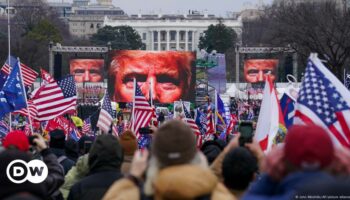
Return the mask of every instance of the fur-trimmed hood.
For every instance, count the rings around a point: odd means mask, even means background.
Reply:
[[[207,195],[211,196],[211,199],[230,200],[234,198],[226,188],[220,183],[215,175],[209,169],[205,169],[194,165],[177,165],[179,166],[169,167],[163,169],[159,172],[158,176],[154,181],[154,192],[155,190],[154,199],[156,200],[179,199],[186,200],[195,199],[199,197]]]

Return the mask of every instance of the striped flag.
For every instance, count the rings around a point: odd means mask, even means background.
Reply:
[[[38,75],[38,73],[33,70],[29,67],[22,63],[20,63],[22,75],[23,77],[23,81],[25,85],[26,86],[30,86],[35,80]],[[1,71],[2,71],[7,75],[11,74],[10,73],[10,69],[17,63],[17,59],[11,56],[10,55],[10,59],[8,59],[2,67]]]
[[[88,135],[91,133],[91,120],[89,116],[88,118],[84,120],[82,128],[82,133]]]
[[[208,103],[207,112],[207,124],[206,124],[207,126],[206,137],[208,137],[213,134],[215,134],[215,130],[214,125],[212,112],[210,103]]]
[[[73,76],[70,75],[58,81],[55,81],[46,85],[41,86],[39,90],[36,94],[32,99],[35,106],[37,110],[37,115],[36,119],[39,121],[45,121],[53,119],[58,116],[68,113],[72,113],[76,112],[76,103],[77,97],[76,92],[76,88]]]
[[[183,118],[183,122],[184,121],[189,125],[193,132],[196,136],[197,146],[199,149],[202,145],[202,134],[201,134],[199,129],[196,123],[195,122],[195,121],[191,116],[189,112],[185,106],[183,104],[184,115],[185,113],[185,118]]]
[[[237,124],[238,120],[236,115],[235,114],[231,114],[231,117],[230,122],[228,126],[226,131],[226,135],[229,135],[232,131],[235,125]]]
[[[51,83],[55,81],[53,77],[46,71],[43,69],[39,70],[41,71],[41,75],[43,80],[43,84],[46,84]]]
[[[97,127],[99,127],[103,132],[108,133],[110,129],[111,124],[113,120],[112,113],[113,115],[112,108],[110,98],[108,92],[106,92],[105,95],[102,105],[102,107],[100,111],[99,118],[97,123]]]
[[[140,128],[148,126],[150,124],[152,117],[154,113],[154,110],[150,105],[144,95],[143,95],[141,90],[137,83],[136,82],[135,89],[134,93],[135,91],[134,106],[135,104],[133,116],[134,124],[133,128],[135,129],[133,131],[136,135],[138,139],[139,137],[139,130]]]
[[[118,128],[116,124],[113,124],[112,127],[112,134],[117,137],[119,137],[119,133],[120,133]]]
[[[28,112],[27,109],[28,107],[29,109],[29,113],[32,120],[35,119],[38,113],[38,112],[35,105],[34,106],[33,100],[28,100],[27,103],[27,108],[21,108],[23,109],[13,112],[16,114],[20,114],[24,116],[28,116]]]
[[[317,57],[318,56],[312,54],[308,61],[303,82],[299,92],[299,95],[297,100],[296,109],[294,120],[294,124],[315,124],[324,128],[329,134],[335,144],[340,146],[341,145],[350,148],[350,91],[340,82],[336,76],[331,73]],[[306,130],[305,134],[307,134]]]

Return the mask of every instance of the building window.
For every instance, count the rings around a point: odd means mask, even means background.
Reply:
[[[163,31],[161,33],[161,41],[166,41],[166,33],[167,32]]]
[[[189,31],[188,34],[188,41],[190,41],[191,43],[192,39],[192,31]]]
[[[143,33],[142,35],[142,39],[145,40],[146,40],[146,33]]]
[[[94,24],[92,23],[90,26],[91,30],[92,29],[94,28]]]
[[[192,51],[192,44],[189,44],[188,47],[188,51]]]
[[[154,31],[153,34],[154,41],[157,42],[158,40],[158,32],[156,31]]]
[[[182,31],[180,33],[180,40],[183,41],[185,40],[185,33],[186,32]]]
[[[98,30],[101,26],[101,24],[99,22],[96,26],[97,29],[98,27]]]
[[[170,39],[171,41],[175,41],[176,39],[176,31],[170,31]]]
[[[156,42],[154,45],[154,50],[156,50],[157,52],[158,48],[158,44]]]

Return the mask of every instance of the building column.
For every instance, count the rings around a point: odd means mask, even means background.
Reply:
[[[151,49],[149,49],[153,51],[154,49],[154,32],[152,29],[151,34],[151,38],[150,36],[151,40],[150,38],[151,42],[151,47],[150,45]]]
[[[166,50],[168,50],[169,52],[170,48],[170,36],[169,38],[170,34],[170,31],[168,30],[166,30]]]
[[[195,46],[195,31],[192,31],[192,51],[196,51],[197,46],[196,48]]]
[[[158,43],[158,51],[162,50],[161,49],[161,47],[160,43],[161,39],[160,30],[158,30],[158,41],[157,39]]]
[[[239,50],[240,52],[239,47],[237,44],[235,51],[237,52],[235,52],[236,54],[236,64],[235,68],[236,70],[235,79],[237,80],[235,80],[238,85],[239,82],[239,76],[240,78],[239,73],[239,66],[240,62],[239,57]]]
[[[180,32],[178,29],[176,32],[176,50],[179,51],[180,49],[179,41],[180,37]]]
[[[185,51],[188,51],[188,30],[185,30]]]
[[[293,75],[296,79],[298,82],[298,57],[297,52],[294,52],[293,55]]]

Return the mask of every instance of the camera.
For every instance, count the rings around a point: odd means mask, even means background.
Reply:
[[[240,134],[239,142],[240,146],[244,147],[245,145],[245,143],[252,143],[253,135],[253,131],[254,131],[252,122],[251,122],[244,121],[239,124],[239,131],[241,135]]]

